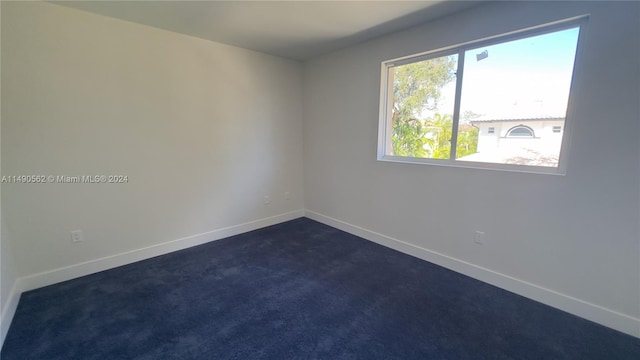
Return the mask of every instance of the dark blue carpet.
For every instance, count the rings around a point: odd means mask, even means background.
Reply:
[[[640,340],[604,327],[310,220],[304,218],[32,291],[23,294],[0,356],[2,360],[25,359],[412,359],[640,359]]]

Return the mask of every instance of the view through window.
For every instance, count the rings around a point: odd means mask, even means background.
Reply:
[[[490,43],[470,45],[430,55],[422,55],[385,63],[386,77],[383,81],[384,101],[381,130],[384,136],[380,144],[379,158],[401,161],[408,158],[445,161],[451,163],[498,164],[558,168],[561,153],[564,128],[580,29],[580,25],[575,23],[560,29],[546,30],[524,37],[495,40]]]

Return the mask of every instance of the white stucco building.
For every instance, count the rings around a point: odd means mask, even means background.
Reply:
[[[471,124],[479,128],[477,153],[460,158],[457,160],[497,163],[543,166],[557,166],[564,129],[565,117],[540,117],[536,118],[474,119]]]

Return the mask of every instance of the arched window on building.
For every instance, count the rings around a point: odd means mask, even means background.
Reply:
[[[534,137],[534,133],[533,129],[527,126],[521,125],[519,125],[512,128],[508,131],[506,136],[508,137],[527,138],[532,138]]]

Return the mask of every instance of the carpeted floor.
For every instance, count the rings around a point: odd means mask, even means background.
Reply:
[[[303,218],[252,232],[32,291],[23,294],[0,356],[1,360],[26,359],[436,359],[640,359],[640,340],[576,317],[412,257],[402,254],[308,219]]]

